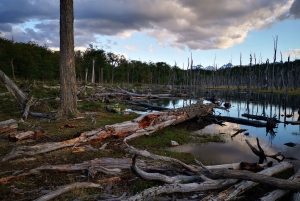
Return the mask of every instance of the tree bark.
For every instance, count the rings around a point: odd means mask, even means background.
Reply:
[[[68,116],[76,116],[77,112],[77,107],[76,84],[75,66],[74,49],[74,19],[73,4],[73,0],[60,0],[60,87],[60,112],[59,116],[65,117]]]
[[[0,123],[0,135],[4,133],[8,133],[13,131],[17,131],[16,130],[18,127],[17,121],[13,119],[8,120],[2,121]]]

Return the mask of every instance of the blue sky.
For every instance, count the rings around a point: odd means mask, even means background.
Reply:
[[[186,67],[192,52],[194,65],[200,64],[207,66],[215,64],[219,67],[231,61],[235,65],[239,65],[241,53],[243,64],[249,64],[250,53],[253,57],[254,64],[254,53],[258,62],[265,62],[267,58],[273,62],[274,50],[274,38],[278,36],[277,62],[280,60],[280,52],[282,52],[284,62],[289,54],[292,60],[300,58],[300,41],[299,37],[300,29],[300,0],[221,0],[203,0],[199,1],[189,0],[74,0],[75,24],[75,43],[76,49],[84,50],[91,43],[106,51],[125,55],[127,59],[149,62],[166,62],[171,65],[177,64],[181,68]],[[13,37],[14,41],[21,42],[34,41],[41,45],[45,44],[50,48],[55,50],[59,49],[59,0],[0,0],[0,36],[10,39]]]

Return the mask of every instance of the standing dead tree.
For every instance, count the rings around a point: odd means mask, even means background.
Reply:
[[[274,90],[275,77],[274,73],[275,67],[276,58],[277,48],[278,37],[277,35],[274,39],[273,37],[274,43],[274,55],[273,59],[272,72],[272,77],[271,88],[271,92],[275,91]]]

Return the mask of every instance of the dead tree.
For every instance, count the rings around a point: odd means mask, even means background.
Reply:
[[[6,74],[2,71],[0,69],[0,81],[5,85],[8,90],[15,98],[23,110],[25,107],[28,99],[26,94],[20,90],[10,78],[6,76]]]

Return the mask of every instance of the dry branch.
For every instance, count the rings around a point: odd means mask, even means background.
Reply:
[[[229,200],[233,198],[239,194],[244,192],[249,189],[259,184],[252,181],[243,181],[225,190],[214,196],[214,195],[209,196],[203,199],[203,201],[210,200]],[[258,177],[263,176],[261,175],[271,176],[282,171],[293,167],[293,164],[287,162],[283,162],[267,169],[261,171],[257,173],[251,173],[253,174],[257,174]],[[293,184],[296,183],[295,181]],[[245,172],[242,173],[245,174]],[[229,176],[231,175],[226,175]]]
[[[194,181],[201,180],[199,176],[191,176],[181,175],[177,175],[173,177],[167,176],[163,174],[157,173],[149,173],[144,171],[137,167],[135,162],[136,158],[136,154],[133,158],[132,167],[131,165],[131,170],[136,174],[143,179],[147,180],[151,180],[162,181],[162,182],[170,184],[188,182]]]
[[[99,188],[102,186],[99,184],[88,182],[77,182],[75,183],[63,186],[58,189],[43,196],[35,200],[36,201],[47,201],[52,199],[64,193],[74,189],[83,188]]]

